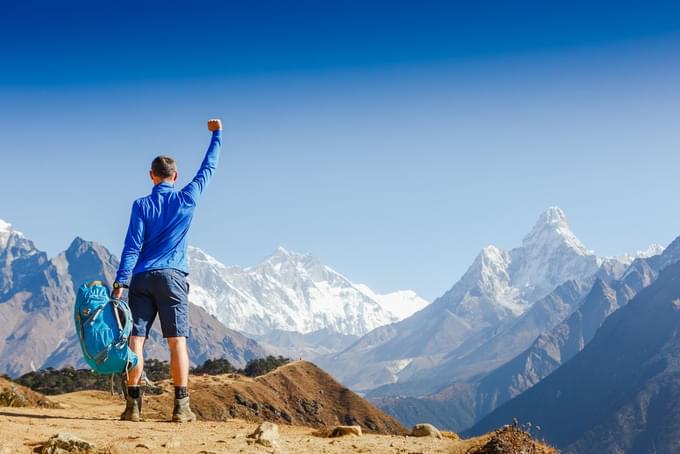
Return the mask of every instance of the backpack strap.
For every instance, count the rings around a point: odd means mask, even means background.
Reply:
[[[83,352],[86,357],[92,361],[99,363],[97,359],[102,352],[102,350],[93,356],[88,350],[84,340],[83,324],[88,323],[92,323],[95,319],[101,312],[106,305],[106,303],[102,305],[85,319],[81,319],[79,312],[78,315],[78,322],[79,320],[78,332],[80,339]]]
[[[118,310],[122,306],[124,307],[128,305],[124,301],[116,299],[111,299],[110,302],[113,306],[115,316],[120,330],[119,339],[115,343],[120,349],[120,344],[127,344],[128,338],[124,333],[131,331],[132,326],[132,322],[130,317],[125,317],[123,325],[121,322]]]

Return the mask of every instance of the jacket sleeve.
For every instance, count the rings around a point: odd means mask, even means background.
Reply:
[[[120,266],[116,278],[117,282],[128,285],[134,268],[136,264],[143,245],[144,235],[144,222],[141,209],[138,201],[135,201],[132,207],[130,221],[121,256]]]
[[[221,129],[213,132],[210,144],[200,168],[196,175],[191,182],[184,187],[181,191],[193,204],[196,204],[200,196],[209,182],[218,165],[221,147]]]

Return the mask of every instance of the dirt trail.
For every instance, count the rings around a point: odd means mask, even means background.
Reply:
[[[270,448],[248,444],[246,436],[254,431],[259,424],[238,419],[234,419],[223,422],[200,422],[179,425],[160,420],[149,420],[139,423],[122,422],[117,419],[124,402],[118,397],[113,397],[104,392],[86,391],[50,397],[64,408],[58,409],[0,407],[0,453],[28,453],[54,435],[61,432],[67,432],[88,441],[111,453],[148,453],[152,452],[185,453],[254,453],[275,452]],[[480,446],[483,440],[457,441],[382,435],[367,435],[334,439],[319,438],[313,435],[315,429],[307,427],[279,425],[281,439],[279,453],[443,453],[464,454],[471,446]]]
[[[404,437],[406,430],[396,421],[338,383],[330,376],[312,364],[301,361],[289,364],[256,379],[234,375],[191,377],[192,406],[201,421],[182,425],[169,422],[173,400],[172,384],[168,381],[159,383],[163,394],[155,396],[146,394],[142,411],[145,421],[137,423],[119,421],[119,416],[124,406],[123,398],[100,391],[85,391],[46,397],[6,382],[12,402],[16,401],[14,394],[21,394],[23,407],[0,407],[0,454],[32,453],[55,434],[67,433],[94,444],[102,454],[143,453],[321,453],[352,454],[356,453],[435,454],[439,453],[462,454],[510,452],[549,453],[553,451],[536,444],[525,434],[513,431],[486,435],[472,440],[459,440],[454,434],[450,439]],[[248,435],[254,432],[262,420],[277,422],[280,436],[275,449],[249,443]],[[362,425],[364,435],[335,438],[324,438],[314,434],[319,430],[347,424]],[[482,451],[478,450],[493,438],[494,442]]]

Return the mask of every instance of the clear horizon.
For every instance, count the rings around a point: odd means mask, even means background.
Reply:
[[[208,8],[152,3],[115,9],[75,3],[65,7],[31,1],[9,5],[0,20],[0,180],[4,184],[0,215],[52,256],[66,248],[76,236],[100,242],[119,256],[132,201],[150,191],[147,170],[155,154],[170,154],[178,158],[181,185],[196,171],[210,138],[204,122],[214,116],[223,118],[225,137],[221,164],[197,211],[189,242],[228,265],[252,266],[279,246],[316,257],[348,278],[382,293],[409,288],[430,301],[449,290],[487,243],[507,249],[517,246],[545,208],[556,205],[564,209],[576,237],[601,256],[619,256],[658,243],[666,247],[680,232],[680,220],[673,208],[678,191],[680,96],[680,6],[670,2],[549,5],[533,2],[484,8],[435,1],[418,7],[409,2],[264,2],[257,8],[230,2]]]

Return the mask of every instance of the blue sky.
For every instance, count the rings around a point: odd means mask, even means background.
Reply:
[[[566,211],[574,231],[588,247],[603,255],[617,255],[658,242],[665,245],[680,233],[677,205],[680,134],[680,7],[668,2],[488,2],[474,8],[450,2],[266,1],[189,6],[181,2],[121,3],[107,8],[91,3],[66,2],[56,6],[39,2],[4,5],[0,21],[0,215],[53,255],[65,248],[76,234],[103,243],[119,254],[132,200],[150,191],[146,170],[155,154],[171,154],[179,160],[181,181],[187,181],[200,162],[209,138],[204,120],[217,115],[224,119],[225,139],[221,166],[196,215],[190,241],[228,264],[252,265],[279,246],[314,254],[346,276],[382,291],[411,288],[428,298],[438,297],[459,278],[481,248],[490,242],[507,248],[517,245],[545,207],[558,204]]]

